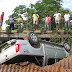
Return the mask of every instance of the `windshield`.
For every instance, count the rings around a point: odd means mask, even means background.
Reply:
[[[4,49],[5,50],[16,43],[16,39],[11,39],[13,40],[10,40],[6,42],[1,45],[0,46],[0,52]]]

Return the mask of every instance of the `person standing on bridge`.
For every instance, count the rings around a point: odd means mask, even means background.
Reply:
[[[3,11],[2,14],[0,16],[0,28],[2,31],[1,27],[3,23],[4,13]]]
[[[10,29],[9,27],[10,31],[12,26],[12,30],[14,30],[14,24],[15,18],[13,16],[12,14],[8,21],[10,24]]]
[[[23,24],[23,19],[21,15],[20,14],[18,20],[17,18],[18,22],[17,20],[18,26],[18,30],[22,30],[24,25]]]
[[[28,20],[27,23],[27,30],[30,30],[30,25]]]
[[[58,11],[55,12],[57,13],[52,16],[55,18],[56,27],[58,31],[58,25],[59,27],[59,31],[61,28],[60,22],[61,20],[61,13],[58,13]]]
[[[50,30],[50,26],[51,18],[49,15],[48,13],[47,16],[45,18],[45,31],[46,31],[48,27],[48,30]]]
[[[66,29],[66,31],[68,26],[70,31],[70,13],[69,15],[67,10],[65,15],[64,16],[64,20]]]
[[[36,31],[38,26],[39,20],[39,14],[38,16],[37,11],[35,11],[35,15],[34,13],[32,17],[34,18],[32,19],[34,26],[34,31],[36,28]]]

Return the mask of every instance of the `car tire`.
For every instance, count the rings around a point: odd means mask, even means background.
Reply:
[[[29,39],[30,44],[35,45],[36,45],[40,42],[38,42],[38,38],[36,34],[34,32],[30,32],[28,36],[28,41]]]

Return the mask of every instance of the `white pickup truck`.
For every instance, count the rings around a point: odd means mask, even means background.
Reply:
[[[40,65],[40,61],[41,61],[43,66],[48,64],[48,59],[51,59],[49,58],[54,59],[61,59],[70,55],[71,54],[67,52],[71,49],[70,48],[69,46],[66,42],[64,45],[64,46],[49,42],[47,42],[43,41],[39,42],[39,46],[38,47],[34,46],[33,45],[32,47],[33,41],[36,46],[37,44],[37,37],[35,33],[31,32],[29,36],[30,36],[29,40],[19,40],[13,39],[9,41],[6,42],[0,46],[0,48],[2,48],[3,47],[5,48],[1,49],[1,50],[0,55],[0,64],[10,61],[10,63],[14,62],[15,63],[19,61],[17,60],[22,60],[22,61],[26,60],[26,58],[30,57],[28,56],[33,56],[39,65]],[[9,46],[5,47],[4,46],[7,45]],[[31,42],[30,41],[31,38]],[[32,44],[30,43],[32,42]],[[31,60],[32,62],[32,59]]]

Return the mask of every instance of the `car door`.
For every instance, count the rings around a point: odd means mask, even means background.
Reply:
[[[5,52],[1,52],[0,55],[0,64],[6,61],[5,58]]]
[[[16,56],[16,54],[15,45],[8,47],[4,49],[0,55],[0,63],[6,62],[7,61],[15,56]]]
[[[6,61],[14,57],[15,55],[16,57],[16,54],[15,45],[11,46],[10,47],[6,49],[5,56]]]

